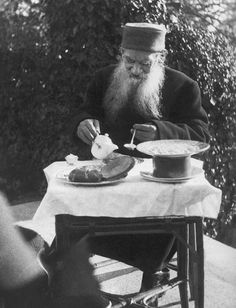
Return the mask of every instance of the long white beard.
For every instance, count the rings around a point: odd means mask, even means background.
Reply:
[[[155,64],[150,73],[140,80],[134,78],[130,78],[122,60],[118,66],[115,70],[112,77],[110,84],[107,90],[104,98],[103,105],[105,112],[106,117],[110,123],[116,121],[119,115],[119,113],[127,104],[137,113],[143,117],[148,120],[155,118],[158,119],[162,118],[160,105],[161,91],[164,81],[164,69],[163,65]]]

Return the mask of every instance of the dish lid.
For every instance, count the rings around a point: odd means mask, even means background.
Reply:
[[[209,144],[202,142],[190,140],[168,139],[162,139],[164,140],[160,140],[150,141],[144,142],[137,145],[137,150],[143,153],[147,154],[151,156],[174,157],[179,157],[190,156],[207,150],[210,146]]]

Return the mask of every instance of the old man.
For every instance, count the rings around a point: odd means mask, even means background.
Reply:
[[[122,146],[130,141],[132,131],[136,128],[136,143],[153,140],[164,139],[187,139],[207,142],[209,138],[207,115],[202,106],[200,90],[197,83],[183,73],[165,66],[166,51],[165,46],[165,39],[166,31],[164,27],[156,24],[142,23],[128,23],[124,26],[121,47],[121,59],[117,65],[111,65],[102,69],[97,72],[89,85],[85,102],[81,108],[76,119],[76,127],[73,133],[81,143],[90,147],[94,139],[98,133],[108,133],[113,142],[119,146],[119,151],[124,154],[139,156],[143,155],[137,151],[130,151]],[[173,237],[169,235],[131,235],[125,236],[109,237],[109,240],[101,238],[91,241],[92,249],[96,252],[122,261],[140,268],[144,272],[142,284],[143,290],[156,285],[157,279],[154,273],[162,271],[166,264],[175,251],[174,245],[168,256],[168,250]]]

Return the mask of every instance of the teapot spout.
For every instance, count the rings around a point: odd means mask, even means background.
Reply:
[[[117,145],[113,144],[112,148],[112,152],[118,149],[118,146]]]
[[[106,153],[106,157],[112,153],[114,151],[118,149],[118,146],[114,144],[110,145],[108,148],[107,146]]]
[[[119,148],[118,147],[118,146],[114,144],[107,134],[103,135],[98,135],[95,139],[92,146],[91,151],[92,154],[95,158],[100,159],[104,159],[114,151]]]

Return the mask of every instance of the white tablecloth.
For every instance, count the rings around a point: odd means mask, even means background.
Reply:
[[[142,163],[136,164],[125,179],[117,184],[104,186],[77,186],[64,183],[57,179],[57,175],[63,173],[67,173],[75,167],[69,166],[64,162],[55,162],[43,170],[48,182],[48,189],[32,221],[24,222],[19,224],[36,231],[50,244],[55,236],[55,215],[60,214],[70,214],[80,216],[98,216],[121,217],[165,216],[197,216],[213,218],[217,218],[221,202],[221,191],[208,183],[203,174],[185,182],[172,184],[148,181],[140,176],[140,171],[152,171],[152,159],[147,159]],[[199,167],[200,161],[192,159],[192,165]],[[79,161],[77,165],[91,164],[91,161]]]

